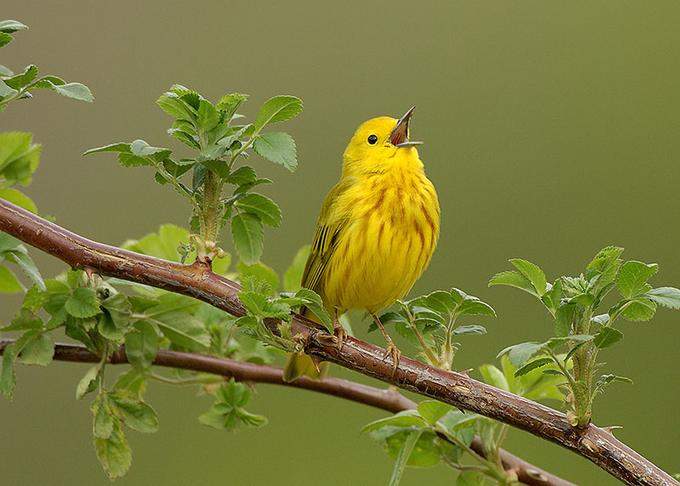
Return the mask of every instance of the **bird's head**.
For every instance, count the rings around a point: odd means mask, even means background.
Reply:
[[[384,116],[371,119],[361,124],[352,137],[344,153],[345,172],[356,173],[366,173],[385,169],[396,158],[402,161],[405,157],[419,160],[415,146],[423,142],[409,141],[409,125],[415,107],[411,107],[400,119]]]

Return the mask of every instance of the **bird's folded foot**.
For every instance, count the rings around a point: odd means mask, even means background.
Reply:
[[[370,314],[384,338],[387,343],[387,348],[383,358],[391,357],[393,365],[392,372],[392,376],[393,378],[399,365],[400,358],[401,352],[397,347],[385,329],[384,326],[380,320],[375,314]]]
[[[334,335],[337,341],[336,346],[338,350],[341,350],[347,338],[348,334],[344,327],[342,325],[337,318],[333,321],[334,329]]]
[[[388,342],[388,346],[384,355],[384,359],[390,357],[392,361],[393,366],[392,367],[392,378],[394,375],[399,365],[401,354],[401,352],[393,342]]]
[[[338,342],[339,340],[336,335],[325,332],[321,332],[317,334],[316,339],[321,345],[326,346],[330,346],[338,348],[339,346]]]

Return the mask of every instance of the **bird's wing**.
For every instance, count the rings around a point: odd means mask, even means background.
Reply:
[[[306,263],[301,282],[302,286],[323,295],[322,280],[326,268],[337,246],[339,237],[348,222],[348,214],[339,207],[338,202],[341,195],[354,184],[353,178],[344,178],[333,187],[324,201],[317,224],[310,254]]]

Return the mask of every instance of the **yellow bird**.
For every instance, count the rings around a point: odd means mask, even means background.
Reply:
[[[398,120],[387,116],[369,119],[357,129],[344,152],[342,176],[326,197],[321,209],[311,250],[302,278],[302,286],[315,291],[322,297],[325,307],[334,317],[336,343],[341,348],[346,335],[337,317],[349,309],[362,309],[370,314],[387,342],[386,357],[390,356],[396,369],[401,354],[375,314],[407,294],[429,264],[439,236],[440,210],[435,188],[426,176],[416,146],[422,142],[409,141],[409,125],[415,106]],[[289,357],[285,374],[287,381],[304,374],[318,376],[318,368],[309,356],[297,352]],[[315,317],[305,310],[304,314],[310,319]]]

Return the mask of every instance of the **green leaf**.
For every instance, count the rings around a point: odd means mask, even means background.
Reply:
[[[43,324],[41,320],[34,312],[27,309],[25,305],[16,315],[9,325],[0,328],[0,332],[35,330],[39,330],[43,329]]]
[[[473,334],[480,335],[487,333],[486,327],[479,325],[465,325],[463,326],[459,326],[453,330],[453,335],[469,335]]]
[[[247,94],[235,93],[230,93],[222,97],[217,104],[217,109],[224,112],[224,117],[226,121],[230,120],[236,112],[240,105],[247,100],[249,96]]]
[[[169,149],[160,147],[156,147],[149,145],[146,141],[139,139],[133,141],[130,145],[130,152],[134,155],[139,157],[143,157],[154,156],[156,160],[162,160],[166,158],[170,155],[171,151]]]
[[[125,335],[125,350],[128,361],[134,367],[140,370],[149,370],[159,350],[159,337],[152,325],[145,321],[139,321],[135,323],[133,331],[129,332]]]
[[[236,185],[240,186],[254,183],[257,179],[257,175],[255,171],[252,167],[248,166],[241,166],[229,174],[228,178],[225,178],[225,182]]]
[[[25,68],[23,72],[15,75],[10,78],[7,78],[3,80],[6,85],[16,90],[20,90],[25,87],[29,84],[36,78],[38,71],[37,67],[34,65],[30,65]]]
[[[33,213],[37,213],[37,208],[34,202],[27,196],[21,192],[15,189],[11,188],[7,188],[5,189],[0,189],[0,198],[4,199],[25,209]]]
[[[588,265],[585,276],[588,282],[588,291],[600,299],[611,289],[611,285],[615,280],[621,264],[620,256],[623,252],[623,248],[610,246],[601,250]]]
[[[509,286],[517,288],[538,297],[538,295],[530,280],[520,273],[516,271],[503,271],[493,276],[490,280],[488,286],[500,285]]]
[[[199,129],[203,132],[207,132],[213,129],[219,123],[219,114],[214,106],[208,100],[202,99],[199,102],[197,124]]]
[[[9,33],[13,33],[20,30],[25,30],[29,28],[26,25],[18,21],[14,20],[2,20],[0,23],[0,32]]]
[[[552,359],[547,357],[543,357],[545,358],[540,358],[530,361],[515,371],[514,376],[517,377],[522,376],[533,370],[544,366],[548,364],[552,363]]]
[[[475,298],[467,298],[458,306],[457,313],[460,315],[485,315],[489,316],[496,317],[495,309],[488,304],[482,301]]]
[[[629,299],[649,289],[647,280],[658,271],[658,264],[647,264],[637,261],[628,261],[621,266],[616,277],[616,285],[623,298]]]
[[[112,402],[126,426],[139,432],[148,433],[152,433],[158,431],[158,418],[153,408],[144,402],[121,392],[114,392],[109,395]]]
[[[523,343],[507,347],[498,353],[497,358],[507,354],[512,364],[518,368],[524,365],[527,361],[540,352],[545,348],[546,343],[528,342]]]
[[[320,296],[315,292],[309,289],[302,288],[294,295],[299,298],[304,299],[306,308],[310,310],[319,320],[322,325],[331,333],[334,331],[333,326],[333,320],[325,307]]]
[[[184,100],[175,92],[170,91],[163,94],[156,102],[159,107],[168,114],[178,119],[192,121],[197,115],[196,110]],[[174,86],[170,90],[174,90]]]
[[[425,427],[427,423],[416,410],[406,410],[391,416],[376,420],[364,426],[360,432],[365,433],[372,432],[385,427],[402,427],[406,428],[413,427]]]
[[[311,250],[311,245],[305,245],[298,250],[291,263],[284,275],[284,290],[287,292],[297,292],[301,287],[302,274],[303,274],[307,259]]]
[[[122,245],[125,249],[168,260],[179,262],[181,257],[179,249],[189,244],[189,231],[181,227],[171,224],[165,224],[159,227],[158,233],[152,233],[145,236],[139,240],[128,240]]]
[[[461,471],[456,480],[456,486],[482,486],[486,484],[485,477],[481,472],[473,471]]]
[[[237,200],[235,204],[238,209],[246,213],[252,214],[256,216],[265,224],[275,227],[280,225],[282,218],[281,211],[278,205],[268,197],[257,193],[249,193]]]
[[[53,85],[56,92],[66,97],[71,98],[82,101],[93,102],[94,98],[89,88],[83,84],[76,82],[71,82],[60,85]]]
[[[284,132],[272,132],[259,135],[254,142],[253,147],[256,153],[262,157],[270,161],[283,166],[291,172],[295,170],[297,166],[296,146],[292,137],[288,134]]]
[[[482,376],[484,382],[502,390],[511,391],[507,380],[502,371],[495,366],[488,364],[486,364],[479,367],[479,370]]]
[[[279,95],[271,98],[264,103],[257,116],[255,123],[255,130],[258,131],[265,127],[266,125],[278,122],[286,121],[295,117],[302,111],[302,100],[294,96],[286,95]]]
[[[119,421],[115,421],[110,435],[107,439],[95,438],[95,449],[99,460],[106,473],[110,479],[114,479],[124,476],[130,467],[132,459],[131,450],[123,432]]]
[[[562,278],[557,278],[552,286],[548,285],[548,289],[541,299],[546,307],[551,310],[553,314],[557,311],[561,304],[561,300],[563,295],[562,282]]]
[[[623,333],[617,329],[610,327],[603,327],[596,333],[593,342],[596,347],[600,348],[604,348],[612,346],[623,338]]]
[[[208,332],[200,321],[190,315],[183,312],[170,312],[156,318],[147,318],[146,320],[151,323],[157,325],[160,330],[174,345],[191,350],[203,351],[210,346],[210,336]]]
[[[251,315],[259,317],[269,318],[287,318],[290,312],[290,307],[288,304],[280,302],[272,302],[265,294],[252,291],[246,291],[242,290],[239,294],[239,298],[244,306]]]
[[[54,351],[54,343],[51,337],[46,333],[40,333],[34,338],[27,342],[21,353],[21,362],[28,365],[33,365],[46,366],[52,362]]]
[[[542,296],[546,291],[547,287],[547,283],[545,275],[541,269],[535,264],[526,260],[520,259],[511,259],[510,262],[525,278],[529,280],[539,296]]]
[[[10,270],[3,266],[0,266],[0,293],[15,293],[22,292],[23,288],[21,284],[16,277]]]
[[[263,228],[262,223],[258,217],[248,213],[242,213],[233,217],[231,223],[232,236],[235,248],[241,260],[247,264],[253,264],[260,260],[263,249]]]
[[[39,164],[40,150],[40,146],[32,143],[32,134],[24,132],[4,132],[0,134],[0,175],[7,181],[2,185],[7,186],[13,185],[18,183],[25,186],[30,184],[33,175]]]
[[[8,44],[13,40],[13,36],[9,34],[4,32],[0,32],[0,48],[3,47]]]
[[[94,148],[87,150],[83,154],[84,156],[89,155],[93,153],[108,152],[127,153],[131,153],[130,144],[122,142],[118,142]]]
[[[114,389],[123,391],[137,397],[141,397],[144,393],[146,389],[146,382],[144,374],[134,368],[130,368],[128,371],[119,375],[114,385]]]
[[[633,384],[633,381],[629,378],[612,374],[605,374],[600,377],[595,386],[595,393],[601,393],[605,387],[614,382],[620,382],[622,383]]]
[[[564,344],[584,343],[590,341],[594,339],[594,335],[586,334],[576,334],[563,337],[556,337],[550,338],[547,342],[543,344],[551,349],[555,349]]]
[[[193,314],[198,308],[201,303],[187,296],[166,292],[168,293],[162,293],[158,299],[156,304],[144,310],[144,315],[155,318],[163,319],[166,314],[173,313],[184,313]]]
[[[563,337],[569,335],[576,321],[579,317],[580,312],[579,307],[575,302],[561,305],[557,310],[555,317],[555,332],[558,337]]]
[[[67,83],[64,80],[56,76],[51,75],[47,75],[41,77],[36,81],[32,83],[30,89],[54,89],[54,86],[59,85],[63,85]]]
[[[21,245],[14,251],[4,253],[7,260],[17,265],[32,282],[41,289],[45,289],[45,285],[41,275],[34,262],[26,252],[26,249]]]
[[[93,415],[93,434],[94,438],[107,439],[112,436],[115,420],[110,401],[107,393],[101,392],[96,397],[91,406],[91,411]]]
[[[389,486],[396,486],[400,483],[404,470],[414,448],[422,433],[422,430],[415,430],[410,432],[406,438],[402,447],[396,459],[393,471],[389,481]]]
[[[424,400],[417,404],[417,410],[420,415],[428,424],[433,425],[441,418],[453,408],[449,405],[435,400]]]
[[[65,310],[72,316],[78,318],[85,318],[92,317],[102,312],[101,311],[100,306],[95,289],[83,287],[74,290],[72,294],[65,303]]]
[[[0,65],[0,77],[6,77],[13,76],[13,74],[14,74],[12,70],[3,65]],[[0,94],[1,96],[1,92]]]
[[[0,79],[0,99],[3,98],[9,98],[14,96],[17,94],[17,90],[14,89],[8,86],[4,81]],[[2,34],[0,34],[0,41],[2,38]],[[1,109],[4,109],[4,105],[3,108]]]
[[[264,426],[267,422],[266,417],[249,413],[244,407],[249,402],[251,393],[244,384],[236,382],[233,378],[218,390],[215,402],[211,409],[199,417],[199,421],[205,425],[215,428],[231,430],[241,425],[256,427]]]
[[[654,301],[644,298],[638,298],[631,301],[626,307],[621,314],[624,319],[635,322],[648,321],[653,317],[656,311],[656,304]]]
[[[111,294],[101,302],[101,306],[109,317],[116,329],[123,331],[126,330],[130,321],[131,309],[131,304],[127,297],[122,293],[118,293],[111,289]]]
[[[436,434],[430,430],[421,428],[421,435],[407,460],[407,465],[419,467],[430,467],[438,464],[443,456],[459,461],[461,451],[450,444],[438,438]],[[382,444],[387,454],[392,458],[396,460],[402,450],[407,439],[413,429],[385,428],[378,431],[371,433],[371,438]]]
[[[249,277],[253,277],[259,280],[266,282],[273,291],[277,291],[279,284],[279,278],[275,271],[270,267],[262,263],[256,263],[252,265],[248,265],[240,261],[237,267],[241,279]]]
[[[440,290],[439,291],[435,291],[427,295],[422,299],[418,299],[417,301],[419,305],[424,305],[425,307],[438,313],[445,317],[456,312],[458,305],[455,299],[451,293]]]
[[[81,399],[88,393],[94,390],[97,384],[99,376],[100,370],[100,365],[96,365],[88,369],[88,370],[83,377],[79,382],[76,389],[76,398]]]
[[[622,247],[608,246],[599,251],[593,259],[587,266],[586,278],[589,279],[598,274],[604,274],[607,280],[613,280],[615,274],[620,262],[619,258],[624,250]]]
[[[12,398],[16,383],[15,370],[15,363],[17,351],[16,343],[7,345],[4,349],[2,359],[2,368],[0,371],[0,391],[6,398],[10,399]]]
[[[644,296],[658,304],[671,309],[680,309],[680,290],[673,287],[660,287],[649,290]]]

